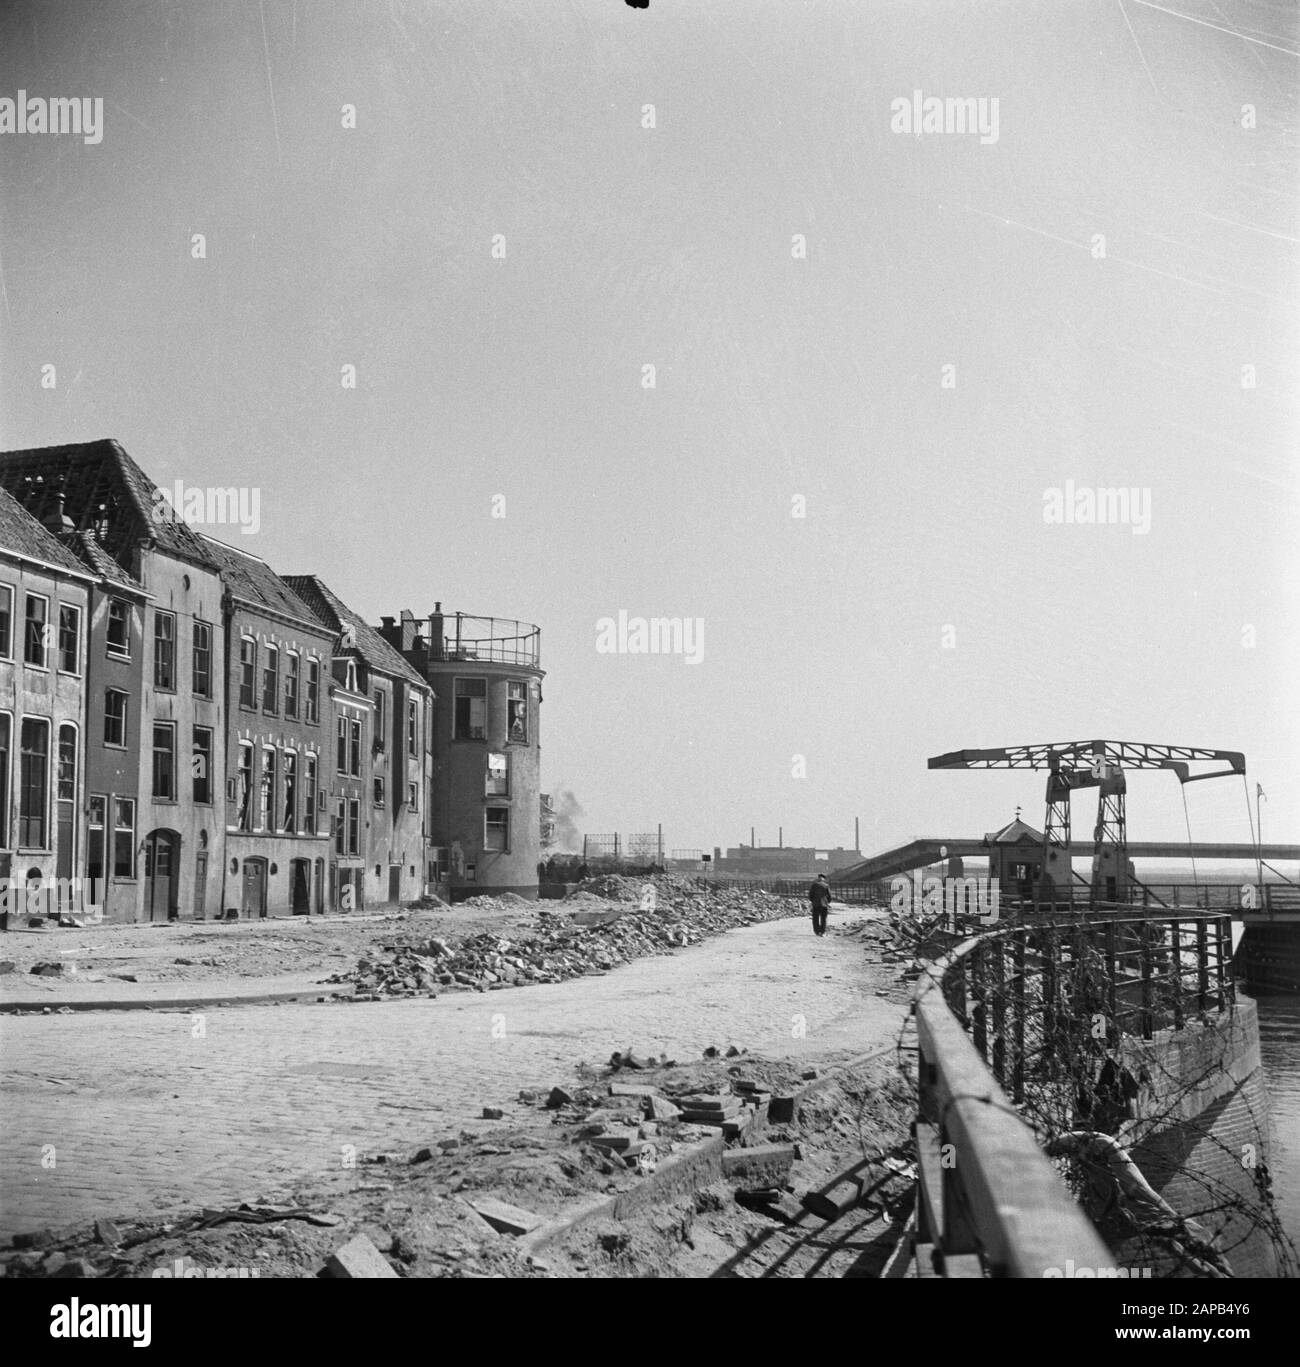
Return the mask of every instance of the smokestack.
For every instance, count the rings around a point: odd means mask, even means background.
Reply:
[[[783,827],[779,825],[778,832],[778,848],[783,850]]]
[[[433,614],[429,618],[429,657],[434,660],[442,660],[444,656],[444,621],[440,602],[436,602]]]
[[[756,849],[755,828],[751,825],[751,849]]]
[[[855,817],[855,828],[854,851],[860,853],[861,848],[860,843],[860,835],[859,818]]]

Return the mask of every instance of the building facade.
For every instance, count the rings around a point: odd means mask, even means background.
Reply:
[[[105,918],[114,921],[167,920],[205,908],[214,890],[213,845],[220,842],[215,805],[189,780],[210,755],[207,790],[215,794],[223,780],[225,658],[220,643],[223,586],[218,569],[198,536],[182,522],[158,517],[156,488],[116,441],[99,442],[0,453],[0,483],[49,526],[58,525],[60,542],[95,576],[89,608],[83,713],[86,742],[86,803],[74,817],[75,863],[100,899]]]
[[[540,632],[529,624],[436,611],[420,623],[408,611],[373,628],[315,576],[280,577],[263,559],[196,531],[116,441],[103,441],[0,453],[0,877],[81,880],[85,900],[110,922],[230,918],[346,911],[410,901],[434,888],[455,900],[505,890],[536,897],[540,846]]]
[[[29,886],[38,894],[30,906],[84,915],[84,903],[75,890],[81,832],[78,816],[84,800],[86,635],[92,577],[58,539],[6,491],[0,488],[0,916],[21,914],[29,908]],[[45,894],[60,879],[53,907]]]
[[[225,740],[225,788],[218,798],[225,834],[221,907],[227,919],[324,912],[329,901],[331,742],[334,717],[329,695],[333,634],[262,559],[244,551],[205,537],[226,586],[224,622],[225,654],[232,664],[225,681],[228,724]]]
[[[429,881],[446,886],[453,902],[475,895],[509,892],[536,899],[540,845],[540,708],[541,702],[540,631],[533,625],[510,620],[443,612],[439,603],[427,619],[419,620],[405,610],[399,620],[385,618],[379,631],[430,685],[435,695],[432,733],[432,856]]]
[[[430,880],[427,876],[432,762],[431,750],[434,690],[381,635],[315,576],[290,576],[286,581],[335,634],[334,672],[337,738],[336,772],[340,785],[335,812],[346,838],[335,842],[339,889],[350,885],[353,905],[396,904],[419,897]],[[353,737],[358,727],[370,743],[361,747],[360,764],[354,764]]]

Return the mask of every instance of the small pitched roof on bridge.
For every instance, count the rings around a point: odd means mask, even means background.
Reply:
[[[1041,844],[1043,840],[1043,833],[1035,830],[1021,819],[1018,816],[998,831],[985,834],[983,840],[984,845],[1027,843]]]

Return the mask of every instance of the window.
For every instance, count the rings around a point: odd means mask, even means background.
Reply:
[[[508,843],[509,829],[509,812],[508,808],[490,807],[485,810],[485,830],[484,847],[485,851],[507,852],[509,847]]]
[[[350,799],[348,803],[348,853],[354,856],[359,853],[360,809],[361,805],[360,799]]]
[[[118,878],[135,878],[135,843],[134,839],[135,821],[135,800],[119,798],[114,802],[115,814],[113,840],[113,877]]]
[[[419,784],[411,781],[408,785],[408,805],[413,810],[418,810],[418,800]]]
[[[308,662],[306,701],[306,720],[310,723],[315,724],[319,722],[319,691],[320,669],[319,661],[312,657]]]
[[[282,831],[289,834],[297,833],[297,753],[292,751],[285,751],[282,758],[283,772],[283,819],[281,825]]]
[[[24,658],[27,664],[39,668],[46,668],[48,600],[39,596],[28,594],[26,598],[26,620]]]
[[[77,736],[76,728],[70,724],[60,725],[58,747],[56,800],[60,802],[74,802],[76,798]]]
[[[212,626],[208,623],[196,620],[193,624],[192,667],[192,692],[196,697],[210,697],[212,685]]]
[[[127,743],[127,712],[128,694],[120,690],[105,689],[104,727],[104,744],[118,747],[125,747]]]
[[[276,764],[276,751],[270,747],[264,747],[262,751],[262,765],[259,784],[258,829],[274,832]]]
[[[59,659],[58,668],[62,673],[80,674],[80,635],[81,613],[79,608],[61,603],[59,610]]]
[[[348,749],[349,721],[347,717],[341,714],[337,717],[337,747],[336,766],[338,774],[346,774],[348,770]]]
[[[526,742],[528,738],[527,687],[525,682],[511,681],[508,685],[507,714],[507,739],[512,742]]]
[[[381,808],[385,806],[385,781],[383,777],[375,777],[373,780],[373,804],[377,807]]]
[[[359,777],[361,772],[362,720],[353,717],[350,721],[350,744],[349,748],[350,768],[349,773],[355,777]]]
[[[0,713],[0,847],[7,847],[9,843],[9,785],[10,771],[11,731],[12,722],[9,715]]]
[[[487,771],[485,796],[508,796],[508,759],[505,753],[489,753],[487,760]]]
[[[24,719],[21,728],[19,813],[18,845],[42,849],[46,847],[47,821],[50,723],[44,720]]]
[[[239,703],[241,707],[253,708],[256,704],[255,691],[257,656],[257,645],[253,638],[245,636],[241,638],[240,651],[240,684]]]
[[[176,616],[170,612],[156,611],[154,617],[154,687],[167,691],[175,691]]]
[[[346,855],[346,801],[340,797],[336,803],[335,826],[335,850],[338,855]]]
[[[213,733],[211,729],[197,726],[193,728],[192,757],[192,776],[193,780],[192,799],[195,803],[210,804],[213,800],[212,768],[213,752]]]
[[[107,652],[111,655],[128,658],[130,654],[130,610],[127,602],[119,599],[111,599],[109,605],[107,632]]]
[[[407,708],[407,742],[408,754],[413,757],[419,757],[419,704],[417,698],[408,699]]]
[[[87,877],[97,885],[91,888],[91,899],[98,902],[98,882],[104,878],[105,836],[107,801],[105,795],[90,795],[89,802],[88,833],[86,864]]]
[[[4,584],[0,589],[0,658],[12,659],[12,622],[13,588]]]
[[[279,649],[269,644],[266,648],[266,662],[263,669],[262,711],[273,714],[277,711],[279,682]]]
[[[471,679],[456,679],[455,687],[454,737],[458,739],[486,739],[486,678]]]
[[[387,695],[383,689],[377,689],[374,695],[375,710],[374,715],[374,742],[376,751],[383,751],[385,747],[385,740],[387,732]]]
[[[236,795],[237,807],[237,826],[240,831],[252,831],[252,823],[253,745],[248,742],[240,742]]]
[[[307,834],[316,834],[316,805],[317,759],[315,754],[309,752],[305,757],[304,789],[303,800],[303,831]]]
[[[152,794],[155,799],[174,802],[177,798],[175,754],[176,723],[153,723],[153,749]]]
[[[299,703],[300,657],[297,653],[292,652],[287,655],[284,682],[284,714],[286,718],[293,719],[298,718]]]

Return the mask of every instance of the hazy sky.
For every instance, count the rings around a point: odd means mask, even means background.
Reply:
[[[102,142],[33,133],[0,135],[0,441],[13,447],[115,436],[159,482],[260,489],[260,532],[210,527],[289,573],[317,573],[367,617],[444,607],[538,622],[544,651],[543,787],[574,789],[591,831],[664,829],[669,847],[767,842],[850,844],[857,815],[868,851],[920,834],[972,834],[1001,825],[1018,802],[1040,824],[1044,775],[927,772],[926,756],[954,749],[1096,736],[1242,749],[1265,793],[1265,838],[1294,840],[1300,825],[1297,608],[1297,138],[1300,24],[1283,0],[1068,0],[968,3],[765,0],[536,0],[345,3],[10,3],[0,18],[0,95],[103,97]],[[619,613],[703,619],[703,656],[597,653],[597,620]],[[997,102],[997,141],[970,132],[892,132],[891,102],[916,92]],[[1137,489],[1150,526],[1046,524],[1044,495],[1080,487]],[[1130,779],[1131,838],[1183,838],[1183,806],[1172,776]],[[1194,835],[1249,839],[1241,780],[1188,787]],[[1075,827],[1089,834],[1095,799],[1080,798]]]

